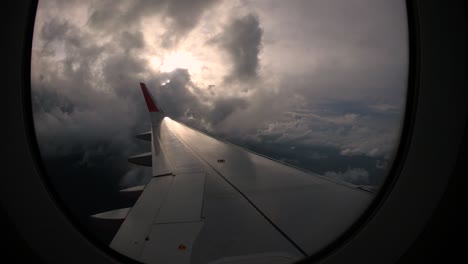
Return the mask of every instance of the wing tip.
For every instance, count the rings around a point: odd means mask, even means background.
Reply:
[[[140,86],[142,90],[145,100],[149,112],[160,112],[160,111],[155,102],[145,83],[140,82]]]

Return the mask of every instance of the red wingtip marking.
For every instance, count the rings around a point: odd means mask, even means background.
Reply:
[[[149,113],[150,112],[159,112],[159,110],[154,101],[145,84],[144,83],[140,83],[141,88],[148,108]]]

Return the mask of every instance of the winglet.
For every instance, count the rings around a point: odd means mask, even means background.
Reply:
[[[154,99],[144,83],[140,83],[141,88],[148,108],[149,113],[150,112],[162,112],[158,107]]]

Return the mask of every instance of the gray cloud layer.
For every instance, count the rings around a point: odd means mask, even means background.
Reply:
[[[164,47],[169,48],[176,44],[180,38],[189,32],[192,28],[196,26],[200,18],[205,10],[214,4],[215,0],[147,0],[124,2],[111,1],[100,1],[94,6],[94,10],[89,19],[89,25],[103,32],[114,32],[124,28],[134,28],[138,26],[143,18],[157,14],[162,14],[167,23],[168,28],[166,32],[162,37],[162,43]]]
[[[379,160],[380,167],[389,160],[398,137],[405,87],[406,45],[401,32],[392,28],[397,20],[379,10],[387,9],[398,14],[398,6],[385,1],[359,1],[351,3],[321,1],[300,1],[289,4],[278,2],[251,2],[248,11],[228,19],[213,37],[210,45],[218,47],[228,58],[226,64],[233,66],[224,78],[225,83],[215,86],[203,85],[194,82],[192,73],[187,69],[176,69],[171,72],[155,72],[141,53],[153,46],[142,29],[143,20],[156,15],[165,26],[157,40],[159,49],[174,50],[199,24],[204,15],[212,16],[211,10],[223,3],[218,1],[142,1],[120,2],[110,1],[86,2],[41,1],[38,14],[41,24],[36,28],[32,61],[32,87],[35,124],[41,149],[45,155],[54,156],[82,153],[81,162],[95,164],[93,159],[118,155],[124,157],[142,151],[141,146],[132,136],[149,129],[148,115],[138,87],[140,81],[146,82],[161,105],[170,116],[194,127],[241,144],[257,147],[267,144],[278,147],[270,152],[285,153],[284,149],[295,147],[301,154],[291,156],[290,160],[304,164],[320,157],[324,159],[334,156],[325,151],[317,150],[317,146],[333,147],[343,157],[365,156]],[[335,175],[347,180],[362,183],[371,176],[361,172],[320,168],[322,172],[331,171],[345,171]],[[70,10],[85,10],[85,27],[81,27],[64,13],[54,12],[55,8]],[[239,88],[244,92],[239,95],[234,92]],[[132,174],[128,173],[125,179],[126,184]],[[374,159],[369,166],[376,167]]]
[[[257,76],[257,73],[259,65],[259,54],[261,49],[263,29],[262,31],[258,17],[252,14],[249,14],[245,16],[234,20],[228,25],[223,33],[214,40],[218,42],[221,47],[227,51],[233,64],[233,69],[231,74],[227,78],[228,81],[235,80],[244,82]]]

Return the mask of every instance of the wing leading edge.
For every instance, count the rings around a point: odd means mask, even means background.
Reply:
[[[166,117],[143,82],[141,87],[152,121],[151,133],[140,134],[139,138],[146,140],[151,139],[151,159],[146,158],[146,165],[151,161],[153,177],[144,189],[134,206],[130,209],[110,245],[115,250],[134,259],[148,263],[289,263],[318,251],[342,234],[357,218],[370,202],[372,195],[353,186],[336,182],[286,165],[225,142],[218,140]],[[128,161],[143,165],[133,158]]]

